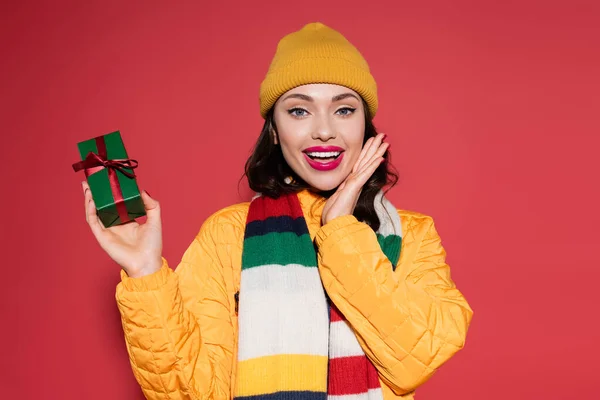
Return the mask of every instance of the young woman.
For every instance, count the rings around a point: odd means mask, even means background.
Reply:
[[[395,176],[388,171],[388,144],[371,123],[378,107],[376,84],[361,53],[339,33],[322,24],[312,23],[282,38],[260,91],[260,111],[266,122],[245,168],[250,187],[258,194],[251,200],[218,211],[206,220],[174,272],[162,256],[160,204],[143,191],[148,218],[143,226],[135,222],[106,229],[97,218],[89,187],[83,182],[87,220],[101,247],[123,268],[116,296],[120,311],[127,347],[134,374],[148,399],[412,399],[415,390],[463,346],[473,312],[451,279],[444,251],[431,217],[418,213],[396,209],[384,195],[384,189],[395,183]]]

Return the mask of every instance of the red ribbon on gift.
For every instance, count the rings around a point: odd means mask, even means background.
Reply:
[[[108,160],[107,155],[106,144],[103,136],[95,138],[98,154],[94,153],[90,151],[84,160],[73,164],[74,171],[77,172],[83,169],[87,180],[87,178],[91,175],[103,169],[107,169],[111,189],[117,211],[122,222],[126,222],[131,219],[128,214],[121,189],[116,172],[117,170],[126,176],[132,179],[136,177],[135,173],[125,170],[125,168],[134,169],[138,167],[138,162],[133,159],[116,159]]]

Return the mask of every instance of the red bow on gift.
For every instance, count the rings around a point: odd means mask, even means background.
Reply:
[[[88,176],[105,168],[117,170],[130,178],[136,178],[135,173],[124,170],[127,168],[134,169],[138,167],[138,163],[137,160],[131,159],[119,159],[109,160],[97,154],[90,151],[84,160],[73,164],[73,168],[75,172],[84,169],[87,177]]]

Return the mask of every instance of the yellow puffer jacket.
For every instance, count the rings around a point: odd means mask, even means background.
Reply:
[[[324,226],[320,224],[323,205],[318,196],[305,190],[299,196],[311,237],[316,239],[321,277],[330,297],[353,327],[366,354],[378,370],[385,399],[412,399],[416,388],[432,376],[436,369],[464,346],[467,330],[472,317],[472,310],[451,279],[443,248],[431,218],[418,213],[399,210],[403,231],[403,240],[400,259],[395,272],[381,250],[374,233],[369,227],[352,216],[338,217]],[[139,278],[130,278],[122,271],[116,294],[131,365],[136,378],[147,399],[233,399],[237,354],[237,328],[236,301],[240,283],[242,244],[249,203],[242,203],[221,210],[207,218],[174,273],[164,258],[162,268],[154,274]],[[350,263],[365,259],[366,254],[370,259],[372,268],[343,268]],[[365,317],[374,306],[385,310],[374,314],[385,318],[369,321]],[[353,296],[347,296],[348,289],[360,285],[364,287]],[[339,237],[345,238],[343,246],[339,244]]]

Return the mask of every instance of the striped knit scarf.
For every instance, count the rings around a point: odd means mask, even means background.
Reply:
[[[239,400],[342,400],[383,399],[376,369],[364,353],[352,329],[337,308],[328,300],[321,281],[317,265],[317,257],[297,195],[291,194],[274,199],[259,195],[251,202],[245,230],[239,300],[239,319],[238,369],[235,398]],[[401,225],[397,210],[380,192],[375,199],[375,206],[381,225],[377,233],[378,241],[384,253],[395,267],[399,258],[401,238]]]

